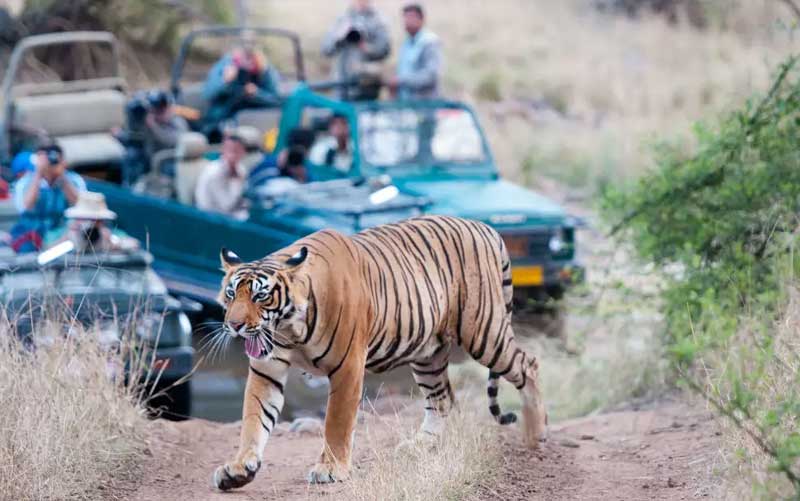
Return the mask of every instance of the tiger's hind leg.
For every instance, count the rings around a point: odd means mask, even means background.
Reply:
[[[445,425],[445,419],[454,405],[454,395],[448,377],[448,370],[450,347],[448,342],[438,348],[431,357],[424,360],[411,363],[411,367],[414,379],[422,392],[426,397],[425,416],[420,429],[420,433],[436,436],[441,435]]]
[[[526,441],[531,447],[536,447],[538,443],[546,438],[547,415],[540,389],[537,359],[521,350],[515,340],[510,320],[507,316],[501,324],[497,337],[489,339],[482,352],[471,353],[474,358],[490,370],[488,390],[491,414],[501,425],[513,422],[513,415],[502,414],[496,400],[498,389],[495,379],[502,377],[511,383],[520,391],[522,399],[523,428]]]

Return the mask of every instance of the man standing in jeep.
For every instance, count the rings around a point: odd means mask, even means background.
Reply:
[[[425,16],[421,5],[413,3],[406,5],[403,9],[403,17],[405,29],[408,35],[400,49],[397,64],[397,74],[386,82],[392,95],[400,99],[420,99],[438,97],[442,65],[442,57],[439,37],[424,27],[425,21]]]
[[[361,82],[371,74],[380,76],[380,64],[388,57],[391,48],[389,34],[385,23],[373,6],[371,0],[355,0],[344,14],[338,18],[324,38],[322,46],[322,54],[327,57],[336,59],[332,71],[332,78],[339,82],[355,79]],[[353,99],[376,98],[377,94],[371,96],[364,94],[366,89],[344,86],[340,86],[339,91],[340,99]]]

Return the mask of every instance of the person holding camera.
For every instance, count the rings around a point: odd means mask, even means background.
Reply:
[[[338,82],[348,82],[352,80],[358,83],[365,81],[374,65],[378,65],[388,57],[391,48],[388,30],[384,21],[372,5],[371,0],[355,0],[344,14],[338,18],[323,40],[322,53],[325,57],[336,58],[332,71],[332,78]],[[377,93],[372,93],[360,86],[342,85],[339,89],[340,99],[356,99],[377,98]]]
[[[18,180],[14,187],[14,204],[21,218],[11,230],[13,248],[17,252],[35,251],[41,249],[42,239],[46,232],[53,229],[62,223],[64,211],[77,201],[79,192],[87,190],[85,183],[79,175],[68,170],[61,147],[55,143],[38,147],[34,158],[35,170],[27,173]]]
[[[421,5],[414,3],[406,5],[403,9],[404,26],[408,36],[401,47],[398,57],[396,75],[386,82],[392,95],[400,99],[417,99],[436,98],[439,93],[439,85],[442,63],[442,57],[439,36],[424,28],[425,16]]]
[[[280,105],[278,90],[279,76],[277,72],[269,63],[263,52],[257,48],[251,38],[245,37],[243,45],[234,49],[218,61],[211,69],[206,80],[203,95],[210,104],[208,111],[203,119],[205,123],[204,131],[208,136],[219,132],[219,123],[233,117],[238,111],[249,108],[275,107]]]

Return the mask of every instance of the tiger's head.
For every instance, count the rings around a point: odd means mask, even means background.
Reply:
[[[234,252],[223,248],[220,255],[223,270],[225,274],[218,300],[225,310],[224,328],[231,337],[242,337],[245,342],[245,350],[248,356],[255,359],[267,358],[275,346],[291,346],[295,337],[304,321],[307,303],[294,285],[294,274],[306,259],[308,252],[306,247],[302,247],[298,253],[285,261],[263,260],[245,264]]]

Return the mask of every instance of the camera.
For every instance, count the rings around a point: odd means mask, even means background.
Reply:
[[[260,77],[257,73],[254,73],[243,68],[239,68],[238,71],[236,80],[238,84],[243,85],[250,83],[258,85]]]
[[[61,155],[56,149],[50,149],[46,151],[47,162],[50,167],[55,166],[59,164],[61,160]]]
[[[345,36],[344,40],[348,43],[353,44],[357,44],[364,38],[360,30],[356,28],[351,28]]]

